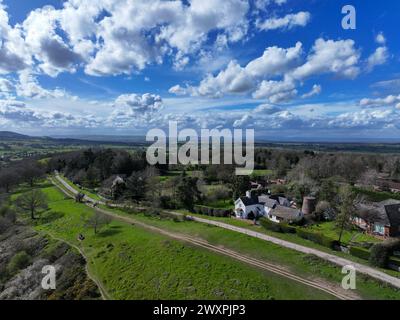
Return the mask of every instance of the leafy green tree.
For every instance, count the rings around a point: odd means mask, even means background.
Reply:
[[[250,186],[250,177],[248,176],[238,176],[234,175],[232,178],[231,185],[233,199],[235,200],[242,196],[249,190]]]
[[[334,183],[331,179],[327,179],[322,181],[321,186],[319,192],[319,199],[322,201],[326,201],[330,203],[334,203],[334,201],[337,195],[337,189]]]
[[[87,186],[91,188],[94,188],[98,186],[100,179],[100,173],[99,169],[94,166],[90,166],[86,173],[86,176],[85,181]]]
[[[178,202],[186,209],[193,211],[195,201],[199,199],[200,199],[200,191],[199,191],[197,186],[198,178],[191,177],[187,176],[183,176],[180,180],[177,186],[176,194]]]
[[[143,172],[133,172],[131,176],[127,179],[126,184],[126,193],[127,197],[137,202],[144,200],[146,196],[147,188],[147,180]]]

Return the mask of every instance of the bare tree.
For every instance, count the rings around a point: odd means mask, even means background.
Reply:
[[[40,210],[45,210],[48,208],[47,203],[47,198],[45,194],[41,191],[36,189],[33,190],[28,192],[22,195],[16,199],[15,203],[17,207],[18,208],[24,211],[26,211],[30,213],[31,217],[34,221],[35,217],[36,219],[35,214]]]
[[[347,185],[340,188],[339,193],[340,204],[339,207],[339,213],[336,218],[336,224],[340,230],[338,242],[341,242],[344,230],[350,228],[352,225],[351,219],[356,209],[358,203],[362,201],[360,198],[358,198],[352,187]]]
[[[379,176],[378,172],[374,169],[369,169],[362,174],[359,180],[360,183],[367,186],[371,186],[375,185],[377,180]]]
[[[94,233],[97,234],[100,229],[105,226],[111,223],[111,219],[112,220],[109,216],[102,213],[98,211],[94,211],[96,212],[88,218],[84,220],[85,222],[85,227],[92,228],[94,229]]]
[[[9,193],[13,187],[17,185],[19,181],[19,177],[17,173],[10,169],[4,169],[0,171],[0,188],[5,190],[4,191],[7,193]]]
[[[33,187],[37,181],[43,177],[45,173],[44,169],[36,162],[32,161],[25,161],[20,164],[18,169],[17,169],[23,181],[27,182],[31,187]]]

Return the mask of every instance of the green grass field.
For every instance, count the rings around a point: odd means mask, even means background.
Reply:
[[[153,217],[148,217],[141,214],[135,214],[134,218],[143,222],[157,226],[165,229],[203,238],[210,243],[232,249],[255,258],[275,263],[284,266],[297,274],[312,278],[317,277],[335,283],[340,284],[343,276],[341,272],[341,268],[311,256],[307,255],[255,238],[250,237],[239,233],[200,223],[187,221],[178,223],[171,220],[166,220]],[[392,299],[396,300],[400,299],[400,291],[363,276],[359,275],[357,279],[357,292],[363,297],[367,299]],[[316,248],[326,252],[333,253],[329,249],[318,245],[312,242],[300,238],[294,235],[284,234],[279,234],[279,237],[286,240]],[[250,225],[243,221],[231,219],[232,223],[238,226],[251,228],[257,228],[256,230],[262,232],[262,228]],[[351,256],[344,253],[338,253],[337,255],[359,263],[365,263],[365,261]],[[118,209],[109,209],[109,210],[122,215],[130,215],[123,211]],[[387,270],[382,270],[394,276],[399,276],[398,272]],[[213,217],[213,219],[222,219],[218,218]],[[276,236],[276,233],[270,235]]]
[[[93,230],[85,229],[82,217],[93,214],[92,209],[68,199],[54,187],[46,187],[42,189],[48,196],[50,209],[42,215],[35,228],[78,245],[77,235],[82,232],[86,238],[81,245],[85,253],[89,257],[91,270],[96,274],[112,297],[116,299],[327,299],[332,297],[326,294],[273,274],[263,272],[226,257],[211,253],[205,250],[182,243],[147,231],[139,227],[115,221],[95,236]],[[179,230],[180,226],[197,227],[203,228],[207,226],[187,223],[183,224],[164,220],[162,224],[172,225]]]

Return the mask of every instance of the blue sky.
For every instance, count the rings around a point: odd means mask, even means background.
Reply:
[[[154,1],[100,0],[95,2],[82,0],[56,1],[35,0],[29,1],[0,1],[0,129],[40,135],[113,134],[145,134],[150,128],[165,128],[172,119],[178,121],[181,128],[254,128],[258,137],[266,139],[312,139],[317,140],[400,139],[400,42],[398,38],[400,3],[396,1],[350,1],[356,10],[356,30],[343,30],[342,25],[342,8],[349,1],[309,0],[230,0]]]

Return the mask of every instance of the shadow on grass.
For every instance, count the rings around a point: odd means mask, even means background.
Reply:
[[[52,212],[46,212],[46,214],[41,216],[41,217],[36,220],[39,224],[47,224],[55,221],[64,217],[65,215],[64,213],[60,212],[56,212],[50,211]]]
[[[115,227],[108,229],[100,232],[99,231],[98,236],[103,238],[113,236],[122,232],[119,230],[118,229],[120,228],[113,228]]]

